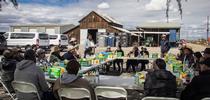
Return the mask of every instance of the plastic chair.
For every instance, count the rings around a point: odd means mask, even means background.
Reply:
[[[17,91],[24,93],[32,93],[37,94],[38,100],[42,100],[41,99],[39,95],[38,91],[35,85],[34,84],[21,81],[13,81],[12,84],[13,88]]]
[[[124,88],[118,87],[113,87],[103,86],[99,86],[95,88],[96,99],[98,99],[98,96],[100,96],[112,99],[123,98],[125,98],[127,100],[127,92]]]
[[[3,82],[2,81],[1,76],[0,79],[0,85],[1,83],[3,87],[11,98],[13,100],[15,100],[15,94],[10,93],[10,92]]]
[[[201,100],[210,100],[210,97],[206,97]]]
[[[145,97],[141,100],[180,100],[178,98],[174,98],[164,97]]]
[[[89,100],[93,100],[91,99],[91,95],[89,91],[90,90],[88,90],[84,88],[62,88],[58,90],[58,92],[60,100],[62,100],[62,96],[63,97],[70,99],[78,99],[89,98]]]

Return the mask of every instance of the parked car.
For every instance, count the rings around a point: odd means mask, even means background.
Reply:
[[[50,46],[58,46],[62,48],[62,49],[67,48],[68,44],[68,37],[66,35],[60,34],[52,34],[54,35],[49,35],[50,43],[49,41]]]
[[[35,45],[39,48],[48,49],[49,49],[49,38],[48,34],[41,32],[43,33],[37,32],[8,32],[4,34],[6,35],[4,36],[7,36],[7,45],[8,47],[17,46],[23,47]]]
[[[4,51],[7,47],[7,43],[6,39],[3,34],[0,34],[0,55],[2,55]]]

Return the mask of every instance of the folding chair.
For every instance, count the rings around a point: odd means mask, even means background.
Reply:
[[[164,97],[145,97],[141,100],[180,100],[178,98],[174,98]]]
[[[33,93],[37,95],[38,99],[39,100],[41,100],[40,96],[36,87],[34,84],[21,81],[13,81],[12,84],[13,88],[17,91],[24,93]]]
[[[91,99],[91,95],[89,91],[90,90],[88,90],[84,88],[62,88],[58,90],[58,93],[60,100],[62,100],[62,96],[63,97],[70,99],[78,99],[89,98],[89,100],[93,100]]]
[[[103,86],[99,86],[95,88],[96,99],[98,100],[98,96],[101,96],[107,98],[114,99],[121,98],[125,98],[127,100],[127,92],[124,88],[118,87],[113,87]]]
[[[210,100],[210,97],[206,97],[201,100]]]
[[[1,76],[0,79],[0,85],[1,83],[3,87],[11,98],[13,100],[15,100],[15,94],[10,93],[10,92],[6,86],[2,81]]]

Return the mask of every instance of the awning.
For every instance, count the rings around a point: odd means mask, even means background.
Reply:
[[[143,32],[143,34],[170,34],[170,32]]]
[[[138,36],[138,35],[133,33],[126,29],[118,27],[112,26],[111,27],[118,30],[122,32],[129,33],[134,36]]]

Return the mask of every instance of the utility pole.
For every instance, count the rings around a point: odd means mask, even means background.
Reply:
[[[207,16],[207,37],[208,45],[210,45],[210,42],[208,38],[209,38],[209,16]]]

